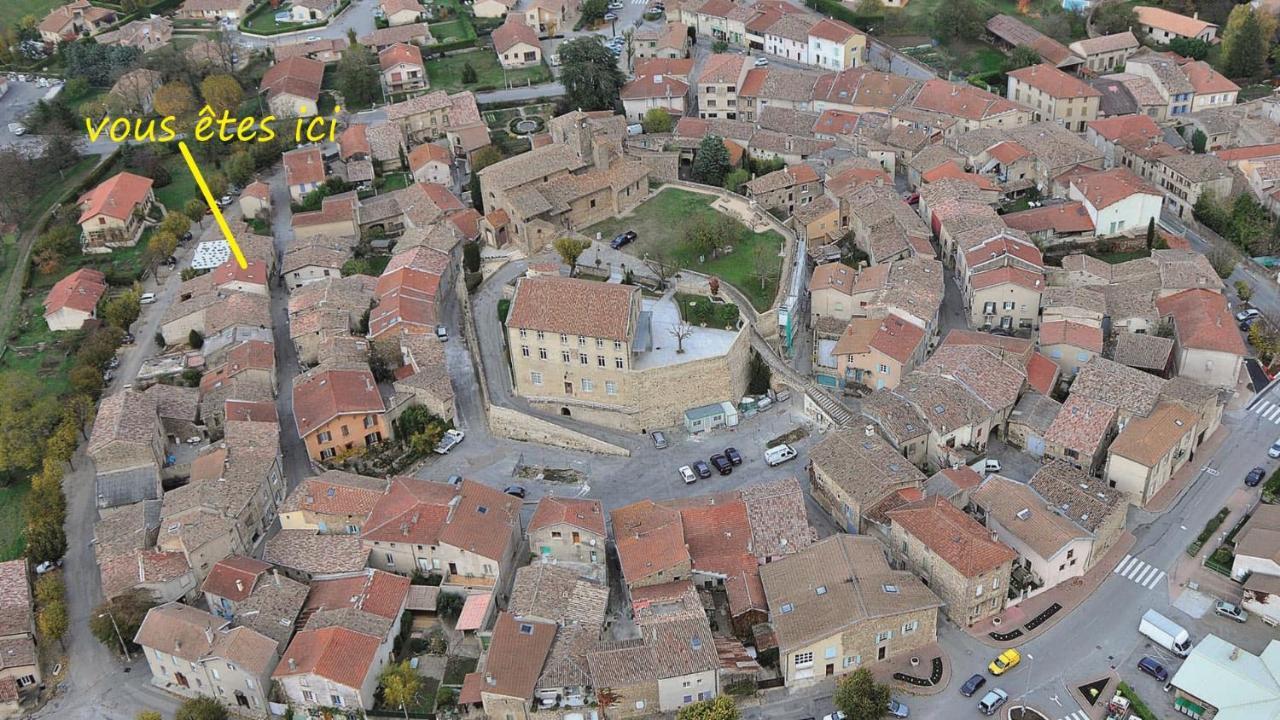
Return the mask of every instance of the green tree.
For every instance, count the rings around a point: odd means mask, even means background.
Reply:
[[[584,36],[560,44],[558,51],[562,64],[561,81],[565,88],[565,102],[570,108],[588,111],[614,109],[619,100],[619,90],[625,82],[625,78],[614,57],[604,45],[598,36]]]
[[[939,4],[934,13],[934,34],[944,41],[956,39],[967,40],[977,40],[982,34],[985,27],[985,16],[982,6],[975,0],[950,0]]]
[[[570,266],[570,274],[573,275],[576,271],[577,262],[583,252],[590,247],[590,241],[565,236],[557,239],[553,243],[553,247],[563,261]]]
[[[67,379],[71,389],[75,392],[95,397],[101,392],[104,384],[101,371],[95,367],[83,364],[77,364],[68,371]]]
[[[671,132],[675,125],[675,120],[667,109],[658,107],[648,110],[643,117],[642,124],[645,132],[653,134]]]
[[[717,54],[726,53],[729,48],[728,42],[722,39],[716,39],[712,45],[712,52]]]
[[[1148,249],[1152,249],[1154,246],[1156,238],[1156,224],[1155,219],[1153,216],[1149,221],[1146,234],[1146,245]]]
[[[200,695],[200,696],[186,700],[180,705],[174,716],[174,720],[227,720],[228,716],[226,708],[217,700],[211,696]]]
[[[751,179],[749,172],[742,168],[733,168],[725,177],[723,183],[724,188],[732,192],[740,192],[743,185]]]
[[[56,397],[39,393],[38,384],[30,382],[25,375],[10,372],[0,374],[0,472],[5,473],[23,470],[33,470],[38,466],[43,456],[46,438],[57,422],[58,407]]]
[[[65,600],[65,584],[60,573],[47,573],[38,577],[34,589],[34,596],[37,604],[41,605],[60,600]]]
[[[1266,59],[1270,53],[1271,38],[1265,34],[1262,20],[1250,5],[1246,3],[1235,7],[1231,12],[1222,34],[1221,53],[1222,72],[1231,78],[1253,78],[1264,68]]]
[[[754,395],[761,395],[767,393],[771,385],[771,368],[757,352],[752,351],[748,369],[748,393]]]
[[[44,637],[61,642],[69,627],[68,613],[65,603],[62,599],[57,599],[43,605],[39,610],[36,618],[37,628]]]
[[[438,688],[436,695],[436,708],[450,707],[456,703],[457,695],[456,691],[452,688],[446,686],[442,686]]]
[[[725,176],[731,169],[728,151],[722,138],[713,134],[704,137],[700,142],[692,167],[692,176],[695,181],[700,183],[719,187],[723,185]]]
[[[130,290],[106,302],[103,312],[104,317],[109,324],[126,331],[137,319],[141,311],[140,302],[140,297],[137,292]]]
[[[885,715],[890,698],[890,687],[876,682],[870,670],[863,666],[854,671],[840,678],[833,697],[833,703],[837,709],[844,713],[848,720],[875,720]]]
[[[233,153],[224,164],[224,168],[228,177],[232,183],[243,187],[252,181],[256,168],[256,164],[252,154],[247,151],[242,150]]]
[[[438,596],[437,609],[437,613],[451,620],[456,619],[460,614],[465,603],[463,596],[455,593],[442,593]]]
[[[156,228],[156,232],[168,232],[176,237],[180,237],[190,229],[191,223],[190,219],[184,214],[179,212],[168,212]]]
[[[135,720],[164,720],[160,712],[151,710],[144,710],[146,711],[141,711],[135,716]]]
[[[190,330],[188,337],[188,345],[194,349],[201,349],[204,343],[204,338],[202,333],[198,330],[194,328]]]
[[[207,205],[203,199],[199,198],[192,198],[185,203],[182,209],[183,214],[187,216],[192,222],[197,223],[201,222],[205,214],[209,212]]]
[[[1206,151],[1207,141],[1207,136],[1201,129],[1197,128],[1193,131],[1192,140],[1192,146],[1195,153],[1202,154]]]
[[[677,720],[739,720],[741,713],[733,699],[725,694],[714,699],[696,702],[685,706],[678,711]]]
[[[150,237],[144,252],[144,259],[148,265],[154,268],[174,254],[178,245],[178,237],[166,231],[156,231]]]
[[[353,44],[345,51],[335,68],[336,87],[348,105],[367,105],[376,101],[380,94],[380,85],[378,73],[374,66],[374,58],[368,49],[358,44]]]
[[[101,604],[90,614],[89,623],[91,633],[106,647],[118,653],[122,637],[127,644],[135,637],[148,611],[156,604],[152,595],[148,591],[134,589]],[[119,638],[116,633],[116,626],[119,630]]]
[[[1093,26],[1099,34],[1112,34],[1121,33],[1131,29],[1137,34],[1139,25],[1136,14],[1132,5],[1121,0],[1108,0],[1095,6],[1092,17]]]
[[[495,145],[489,145],[475,152],[472,161],[472,171],[469,188],[474,208],[479,212],[484,213],[484,204],[479,175],[480,170],[502,160],[503,156],[501,151]]]
[[[478,75],[475,69],[469,62],[465,62],[462,69],[461,76],[461,80],[464,85],[474,84],[478,82]]]
[[[1042,63],[1042,58],[1036,50],[1029,46],[1017,46],[1006,57],[1003,64],[1003,68],[1005,72],[1010,72],[1014,70]]]
[[[608,10],[607,5],[607,0],[585,0],[581,5],[581,17],[584,23],[592,23],[601,21]]]
[[[243,90],[238,82],[233,76],[226,74],[213,74],[203,79],[200,84],[201,94],[206,104],[210,106],[220,116],[224,111],[232,115],[236,114],[243,99]]]
[[[384,701],[387,705],[400,707],[404,713],[407,720],[410,707],[416,706],[423,684],[421,675],[409,665],[408,660],[397,663],[391,664],[382,671],[379,680]]]
[[[1242,302],[1248,302],[1252,296],[1252,287],[1244,280],[1237,280],[1234,284],[1237,296]]]
[[[481,248],[479,242],[473,241],[464,244],[463,249],[463,265],[466,272],[472,273],[480,271],[482,258],[481,253]]]
[[[1199,39],[1177,37],[1172,40],[1168,43],[1169,50],[1181,56],[1197,60],[1205,60],[1208,56],[1210,48],[1209,43]]]
[[[163,85],[155,91],[152,102],[155,112],[160,115],[171,115],[177,117],[182,117],[192,114],[198,109],[195,97],[188,85],[180,82],[171,82]]]

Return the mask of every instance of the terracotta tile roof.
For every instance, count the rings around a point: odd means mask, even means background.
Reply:
[[[1267,144],[1221,149],[1212,153],[1227,162],[1249,159],[1280,157],[1280,143]]]
[[[464,606],[456,622],[456,629],[460,631],[483,629],[490,608],[493,602],[493,594],[488,592],[482,593],[473,593],[467,596]]]
[[[1086,125],[1100,136],[1110,141],[1115,142],[1127,138],[1139,138],[1147,141],[1162,137],[1162,132],[1151,117],[1142,114],[1116,116],[1089,121]]]
[[[993,520],[1003,529],[1026,544],[1030,549],[1042,558],[1050,559],[1066,545],[1076,539],[1088,538],[1089,534],[1070,520],[1051,510],[1046,510],[1046,499],[1028,485],[994,474],[988,476],[980,487],[975,490],[971,496],[973,502],[988,512]]]
[[[1129,459],[1152,468],[1188,433],[1194,432],[1197,419],[1196,414],[1177,403],[1163,402],[1157,406],[1149,417],[1136,417],[1128,423],[1109,448],[1109,452]]]
[[[611,339],[627,343],[634,330],[632,320],[634,306],[638,303],[639,288],[561,277],[542,276],[519,279],[507,322],[509,327],[561,334]]]
[[[136,644],[175,656],[194,664],[217,658],[238,665],[255,676],[270,671],[278,653],[276,641],[246,627],[223,628],[227,621],[199,609],[174,602],[158,606],[149,610],[134,639]]]
[[[1185,37],[1194,38],[1206,29],[1212,27],[1217,27],[1215,24],[1166,10],[1162,8],[1149,6],[1134,6],[1139,24],[1167,31],[1171,33]]]
[[[341,159],[347,160],[356,155],[370,155],[370,148],[367,133],[368,124],[352,124],[340,134],[338,141]]]
[[[562,498],[551,496],[544,496],[539,501],[525,532],[530,533],[552,525],[565,524],[602,536],[606,535],[605,520],[601,501],[582,498]]]
[[[598,633],[604,622],[609,599],[609,590],[607,586],[581,576],[574,570],[544,562],[536,562],[517,569],[508,604],[508,611],[517,618],[531,618],[558,623],[562,626],[581,625]]]
[[[1008,76],[1030,86],[1055,99],[1101,97],[1101,93],[1075,76],[1067,74],[1053,65],[1042,63],[1011,71]]]
[[[1044,435],[1046,442],[1056,444],[1079,452],[1082,460],[1090,459],[1106,439],[1115,421],[1116,407],[1108,403],[1091,399],[1075,394],[1071,394]]]
[[[1035,272],[1012,266],[1006,266],[973,274],[968,281],[974,289],[983,289],[997,285],[1007,283],[1017,284],[1028,289],[1042,291],[1044,287],[1044,279],[1041,273]]]
[[[341,609],[352,609],[373,615],[385,621],[383,635],[390,630],[393,621],[400,617],[409,593],[410,578],[403,576],[370,568],[347,576],[312,581],[308,595],[302,607],[304,615],[311,616],[316,612]]]
[[[1061,234],[1090,232],[1094,230],[1094,223],[1083,203],[1078,201],[1066,202],[1007,214],[1001,217],[1009,227],[1029,233],[1042,232],[1048,230]]]
[[[971,490],[981,484],[982,478],[978,473],[968,466],[962,465],[958,467],[944,468],[936,473],[927,480],[924,488],[926,496],[937,496],[943,498],[950,499],[965,491]]]
[[[620,96],[623,100],[632,99],[682,99],[688,94],[689,88],[688,84],[675,77],[662,75],[651,75],[649,76],[638,76],[624,85],[620,90]]]
[[[1121,50],[1136,49],[1141,45],[1129,29],[1119,33],[1078,40],[1070,44],[1069,48],[1078,54],[1085,56],[1104,54]]]
[[[18,559],[0,563],[0,636],[32,632],[33,626],[32,601],[26,559]]]
[[[945,346],[978,346],[988,348],[994,351],[1007,362],[1018,364],[1025,363],[1033,351],[1035,343],[1031,340],[1013,337],[1005,337],[977,331],[956,329],[948,332],[940,345]]]
[[[323,183],[326,177],[325,165],[319,147],[308,147],[289,151],[283,154],[282,158],[286,173],[286,181],[287,185],[318,184]]]
[[[939,607],[942,602],[910,572],[892,570],[885,560],[882,547],[870,536],[839,533],[823,540],[798,553],[762,566],[760,570],[770,609],[770,618],[783,651],[795,649],[866,622]]]
[[[343,627],[333,626],[315,630],[304,630],[298,633],[290,643],[272,675],[276,678],[305,674],[313,674],[349,688],[362,688],[366,677],[373,668],[381,640]]]
[[[811,463],[851,497],[860,502],[865,510],[900,488],[921,486],[926,478],[915,466],[903,459],[893,446],[876,434],[866,435],[859,429],[839,429],[831,432],[810,450]]]
[[[363,549],[359,538],[351,535],[321,535],[309,530],[282,530],[265,542],[262,559],[273,564],[314,575],[323,575],[351,572],[363,569],[368,558],[368,551]]]
[[[283,60],[296,56],[308,56],[333,53],[339,56],[349,47],[349,40],[345,37],[299,42],[276,44],[273,49],[273,54],[276,60]]]
[[[467,480],[458,488],[445,484],[400,477],[393,480],[387,494],[376,504],[365,525],[361,538],[368,541],[407,542],[418,544],[433,544],[445,543],[490,559],[499,560],[505,556],[511,542],[513,524],[518,522],[520,501],[482,484]]]
[[[1017,554],[1004,543],[994,540],[988,530],[971,517],[942,497],[934,496],[926,500],[887,513],[890,519],[924,544],[932,552],[966,578],[979,576],[1015,559]]]
[[[986,25],[988,32],[1011,45],[1032,47],[1044,60],[1059,66],[1066,64],[1073,60],[1078,60],[1067,47],[1047,36],[1023,22],[1009,15],[999,14],[991,18]]]
[[[515,16],[511,14],[506,21],[492,32],[492,38],[495,50],[499,53],[503,53],[520,43],[536,48],[540,47],[539,40],[537,32]]]
[[[361,536],[365,540],[379,540],[408,542],[416,544],[437,544],[444,524],[449,515],[449,505],[457,493],[454,487],[441,483],[436,483],[402,477],[392,480],[387,492],[371,511]]]
[[[93,268],[81,268],[61,279],[51,288],[43,303],[46,317],[64,308],[68,308],[87,313],[93,313],[107,286],[104,273]]]
[[[1020,106],[1013,102],[968,84],[952,83],[937,78],[925,82],[911,104],[917,108],[975,121],[986,120],[1006,113],[1025,110]]]
[[[223,559],[214,564],[200,589],[203,593],[209,593],[236,602],[244,600],[251,594],[259,577],[271,569],[271,565],[260,560],[240,555],[234,555]]]
[[[263,76],[260,88],[266,91],[268,100],[284,93],[318,102],[325,66],[323,62],[300,56],[296,56],[283,60],[270,67]]]
[[[280,512],[294,512],[304,510],[326,515],[346,515],[366,519],[377,503],[385,494],[388,484],[385,480],[355,474],[337,470],[327,470],[319,476],[305,479],[291,491],[280,507]]]
[[[752,536],[751,546],[752,552],[757,558],[769,559],[800,551],[817,540],[817,531],[809,525],[806,512],[804,494],[797,480],[792,477],[768,482],[755,482],[740,489],[740,496],[745,505]]]
[[[555,624],[517,619],[507,612],[501,612],[496,621],[480,686],[480,692],[532,701],[536,684],[550,651],[557,629]]]
[[[427,45],[433,40],[427,23],[416,23],[375,29],[372,33],[359,37],[360,44],[373,49],[383,48],[398,43],[405,43],[417,45]]]
[[[842,21],[828,18],[824,18],[809,28],[809,35],[815,37],[841,43],[846,42],[851,36],[866,35],[862,31]]]
[[[82,207],[82,211],[77,222],[82,224],[91,218],[102,215],[121,220],[128,220],[136,207],[146,199],[153,185],[152,179],[125,172],[121,172],[100,184],[80,197],[78,202]]]
[[[882,319],[869,345],[901,363],[906,364],[926,337],[924,329],[891,313]]]
[[[614,510],[611,514],[611,518],[620,565],[625,579],[635,581],[691,560],[688,548],[685,543],[680,512],[654,504],[648,499]]]
[[[1037,352],[1032,354],[1027,361],[1026,370],[1028,386],[1040,393],[1047,396],[1051,394],[1057,382],[1060,369],[1053,361]]]
[[[299,435],[304,437],[336,417],[345,414],[382,414],[386,408],[372,375],[368,370],[323,370],[295,377],[293,389],[294,412]]]
[[[839,262],[830,262],[816,267],[813,271],[809,286],[810,292],[826,289],[835,289],[847,295],[853,295],[855,282],[859,277],[854,269]],[[882,268],[887,272],[889,265],[874,266]]]
[[[1072,395],[1079,394],[1097,400],[1114,404],[1126,411],[1139,416],[1147,416],[1155,406],[1161,388],[1164,383],[1162,379],[1104,358],[1097,354],[1080,368],[1071,388]]]
[[[385,71],[401,64],[407,64],[419,67],[423,66],[422,52],[418,46],[406,43],[395,43],[378,53],[378,57],[380,68]]]
[[[409,154],[409,164],[411,171],[415,172],[429,163],[436,162],[452,167],[452,157],[448,149],[441,145],[430,143],[425,143],[414,148]]]
[[[1126,168],[1118,167],[1110,170],[1089,174],[1073,179],[1071,183],[1093,207],[1100,210],[1137,194],[1145,194],[1157,197],[1163,197],[1159,190]]]
[[[1109,516],[1118,512],[1123,516],[1127,511],[1129,502],[1125,494],[1110,487],[1104,480],[1092,476],[1085,470],[1076,467],[1062,460],[1053,460],[1042,465],[1028,482],[1028,486],[1045,500],[1054,513],[1070,521],[1077,527],[1092,535],[1107,522]]]
[[[696,80],[697,84],[702,85],[716,84],[737,85],[738,81],[747,62],[746,55],[730,53],[712,54],[704,63],[700,74]]]
[[[1052,321],[1042,323],[1039,332],[1039,342],[1042,347],[1063,344],[1097,353],[1102,352],[1103,346],[1103,333],[1100,327],[1069,321]]]
[[[155,432],[158,422],[154,401],[143,393],[125,390],[103,398],[100,402],[87,449],[91,456],[111,443],[118,441],[130,444],[146,445],[151,434]]]
[[[1196,287],[1157,300],[1156,305],[1162,318],[1169,317],[1173,319],[1175,335],[1181,347],[1216,351],[1241,356],[1247,355],[1247,351],[1225,298],[1217,292]]]
[[[681,58],[677,59],[667,58],[649,58],[647,59],[637,59],[634,70],[636,76],[656,75],[671,76],[687,81],[693,69],[694,63],[693,58]]]
[[[1161,372],[1167,369],[1174,347],[1173,339],[1143,333],[1119,332],[1115,334],[1111,359],[1123,365],[1143,370]]]

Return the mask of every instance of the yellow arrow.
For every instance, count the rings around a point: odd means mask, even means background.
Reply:
[[[235,258],[241,269],[247,269],[247,262],[216,202],[215,201],[201,172],[184,142],[179,140],[178,146],[184,159],[227,242]]]

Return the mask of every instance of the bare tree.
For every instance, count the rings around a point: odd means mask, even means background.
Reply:
[[[678,266],[667,251],[660,249],[646,255],[644,262],[660,281],[660,287],[666,287],[667,283],[678,271]]]
[[[687,322],[682,320],[668,330],[671,336],[677,340],[677,353],[683,353],[683,340],[689,338],[693,333],[693,327]]]
[[[776,254],[771,253],[767,245],[761,243],[755,245],[752,250],[753,276],[759,278],[762,291],[766,288],[769,281],[778,275],[779,262]]]

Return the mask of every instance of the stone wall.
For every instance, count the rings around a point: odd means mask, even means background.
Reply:
[[[619,456],[630,456],[630,450],[554,424],[550,422],[516,410],[496,405],[490,405],[488,409],[489,430],[493,435],[515,440],[539,443],[555,447]]]

